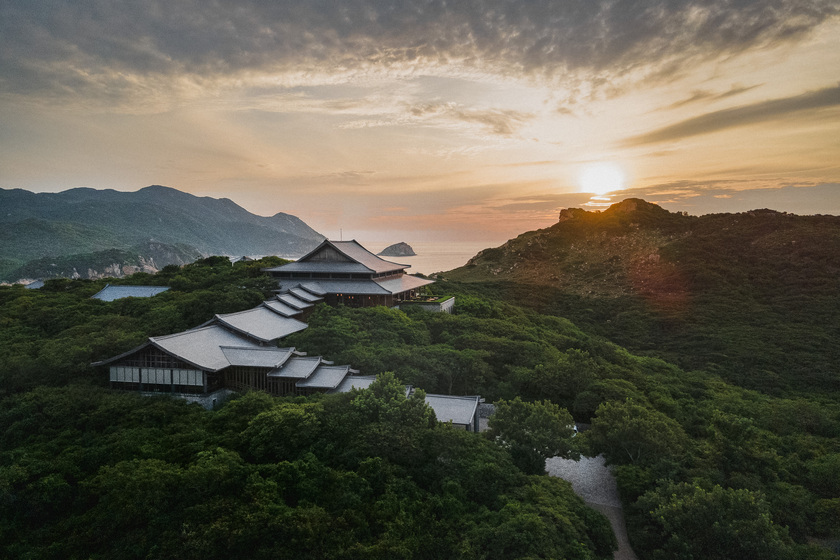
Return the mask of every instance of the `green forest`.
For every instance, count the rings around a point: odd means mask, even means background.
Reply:
[[[251,308],[270,295],[273,284],[259,269],[280,264],[279,258],[231,266],[226,258],[212,257],[181,268],[172,266],[154,275],[138,274],[123,281],[172,287],[154,298],[105,302],[89,299],[105,282],[53,279],[39,290],[0,286],[0,545],[0,556],[12,558],[559,558],[582,559],[611,558],[615,541],[606,519],[575,496],[567,482],[545,475],[542,461],[549,455],[603,454],[616,473],[634,550],[643,559],[832,559],[840,533],[840,400],[818,385],[786,380],[784,368],[773,372],[781,381],[765,388],[701,361],[671,359],[680,352],[674,338],[663,353],[620,347],[609,333],[558,309],[524,307],[499,286],[440,282],[433,289],[457,297],[454,315],[411,310],[316,307],[307,328],[282,343],[380,377],[372,390],[332,396],[274,399],[257,392],[247,393],[212,411],[164,397],[146,398],[107,390],[107,372],[89,364],[134,348],[147,338],[195,327],[215,315]],[[483,434],[466,433],[436,422],[420,391],[407,399],[404,383],[435,394],[479,394],[506,412]],[[576,436],[545,442],[538,438],[540,426],[571,419],[592,427]],[[638,324],[655,325],[653,311],[636,307]],[[513,429],[535,418],[533,431]],[[599,306],[589,316],[610,312]]]

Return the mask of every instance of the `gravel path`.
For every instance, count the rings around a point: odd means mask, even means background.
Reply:
[[[592,458],[583,456],[579,461],[568,460],[557,457],[548,459],[546,463],[546,468],[549,474],[571,482],[574,491],[583,499],[586,504],[604,514],[609,520],[617,539],[619,547],[614,554],[614,560],[637,560],[636,556],[629,545],[623,513],[614,476],[605,464],[602,456]]]

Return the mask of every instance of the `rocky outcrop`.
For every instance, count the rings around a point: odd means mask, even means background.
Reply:
[[[411,246],[404,242],[400,242],[387,247],[377,255],[392,257],[400,257],[415,256],[416,254]]]

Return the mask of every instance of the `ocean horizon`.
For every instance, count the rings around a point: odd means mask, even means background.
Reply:
[[[498,242],[467,241],[453,242],[414,242],[406,241],[415,252],[416,256],[406,257],[381,257],[392,262],[410,265],[407,273],[428,275],[438,272],[448,271],[462,266],[480,251],[487,248],[496,247],[502,244]],[[373,253],[378,253],[393,243],[359,241],[363,246]]]

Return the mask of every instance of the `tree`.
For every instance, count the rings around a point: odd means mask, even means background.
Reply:
[[[425,403],[425,392],[417,388],[410,397],[406,395],[406,386],[394,376],[393,372],[386,372],[379,375],[367,390],[355,390],[351,403],[351,413],[348,418],[357,428],[354,446],[369,456],[379,456],[400,464],[409,464],[418,459],[421,449],[420,441],[423,431],[436,428],[437,422],[433,410]]]
[[[545,462],[547,458],[557,456],[578,459],[579,453],[572,440],[574,433],[574,420],[568,411],[549,401],[526,402],[517,397],[511,401],[499,400],[495,406],[495,412],[489,421],[488,436],[510,452],[515,463],[522,471],[531,474],[543,474],[545,470]]]
[[[260,462],[269,462],[294,459],[314,441],[320,430],[320,424],[318,417],[322,409],[320,403],[283,403],[257,415],[241,436],[248,442],[251,454]]]
[[[770,560],[783,557],[790,542],[786,534],[773,523],[767,504],[761,495],[744,489],[726,489],[716,485],[710,491],[688,483],[675,484],[670,483],[642,496],[636,507],[645,512],[655,529],[647,535],[650,540],[645,543],[645,548],[659,549],[652,555],[653,559],[695,560],[728,560],[733,558]]]
[[[676,421],[661,413],[638,404],[632,399],[628,399],[623,402],[606,402],[598,407],[591,429],[585,432],[585,440],[594,453],[603,453],[609,463],[649,465],[654,464],[664,457],[676,457],[682,454],[687,438],[681,427]]]

